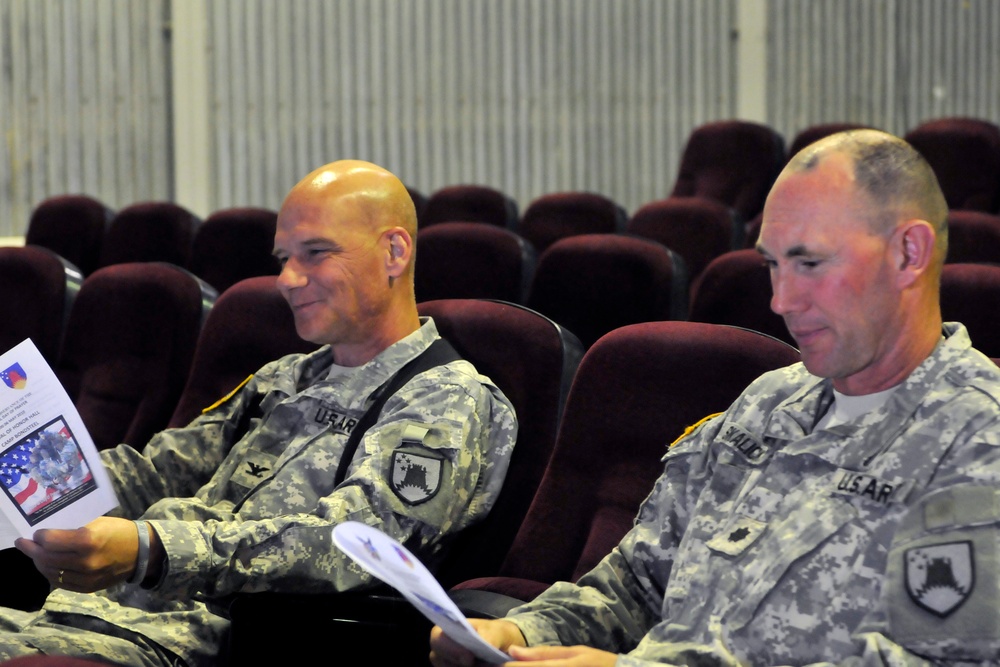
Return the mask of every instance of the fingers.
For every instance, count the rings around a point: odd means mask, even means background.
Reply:
[[[430,643],[431,647],[430,660],[434,667],[472,667],[475,663],[475,659],[472,653],[459,645],[446,635],[439,626],[435,626],[431,632]]]

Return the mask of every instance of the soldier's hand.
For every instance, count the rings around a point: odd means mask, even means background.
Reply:
[[[110,517],[99,517],[85,526],[74,530],[44,529],[36,531],[31,540],[19,538],[14,545],[32,559],[37,569],[48,579],[52,586],[80,592],[91,592],[103,589],[128,579],[135,569],[138,550],[138,538],[136,524],[129,520]]]
[[[555,646],[544,646],[529,648],[513,646],[509,652],[514,661],[510,663],[506,663],[507,667],[529,663],[534,667],[613,667],[617,661],[618,655],[585,646],[573,646],[569,647]]]
[[[471,667],[478,664],[472,653],[452,640],[444,634],[440,627],[435,626],[432,630],[430,640],[431,648],[430,661],[436,667]],[[471,618],[469,622],[481,637],[489,643],[503,651],[507,651],[514,646],[525,646],[525,641],[519,629],[512,622],[501,620],[491,620]]]

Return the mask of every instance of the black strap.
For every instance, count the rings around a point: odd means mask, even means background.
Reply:
[[[377,390],[373,402],[354,427],[342,453],[335,478],[335,487],[343,482],[361,440],[365,434],[376,422],[386,401],[415,376],[425,371],[461,358],[457,351],[444,338],[438,338],[426,350],[406,364],[391,378]]]

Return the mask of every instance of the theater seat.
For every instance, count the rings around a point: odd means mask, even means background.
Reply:
[[[30,337],[41,354],[52,366],[56,363],[70,309],[84,279],[76,267],[49,249],[40,246],[0,247],[0,297],[6,314],[4,325],[0,330],[0,352],[5,351]]]
[[[159,201],[137,203],[120,210],[113,218],[104,239],[99,263],[101,267],[125,262],[167,262],[185,268],[190,266],[194,238],[201,223],[199,218],[182,207],[170,202]]]
[[[445,187],[436,191],[429,196],[419,219],[421,228],[444,222],[478,222],[511,229],[516,227],[518,219],[517,205],[512,198],[496,189],[481,185],[464,184]]]
[[[109,266],[97,271],[85,280],[71,311],[62,352],[55,371],[77,408],[98,449],[102,449],[125,443],[141,449],[155,433],[166,427],[186,381],[202,323],[216,296],[216,292],[189,272],[171,264],[155,262],[138,262]]]
[[[266,208],[238,207],[214,211],[197,229],[193,243],[190,270],[221,293],[240,280],[256,276],[277,275],[280,268],[273,252],[277,218],[277,212]]]
[[[82,195],[61,195],[45,199],[33,210],[26,233],[25,244],[45,247],[53,251],[78,268],[85,277],[98,268],[105,234],[114,215],[112,210],[96,199]]]
[[[303,340],[297,335],[291,310],[278,290],[275,276],[259,276],[240,281],[221,294],[210,311],[198,339],[189,377],[170,419],[169,427],[185,426],[205,408],[227,394],[249,376],[267,363],[288,354],[314,351],[319,346]]]
[[[955,264],[945,264],[942,270],[940,299],[943,321],[959,321],[967,327],[973,346],[990,357],[1000,357],[1000,329],[996,315],[1000,310],[1000,266],[983,264]]]
[[[685,428],[710,414],[725,410],[752,380],[764,372],[799,361],[796,350],[768,336],[737,328],[692,322],[656,322],[626,326],[607,334],[588,350],[574,378],[551,461],[533,503],[497,577],[472,580],[454,586],[452,596],[468,612],[480,616],[501,615],[507,606],[497,607],[493,603],[514,601],[481,594],[483,590],[519,600],[529,600],[557,580],[575,581],[609,552],[632,526],[633,517],[662,470],[661,457]]]

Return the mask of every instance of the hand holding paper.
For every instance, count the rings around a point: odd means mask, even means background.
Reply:
[[[455,642],[472,652],[478,659],[491,663],[501,663],[509,661],[510,657],[483,640],[431,574],[416,557],[398,542],[380,531],[358,522],[345,522],[333,528],[333,538],[336,545],[368,572],[396,589],[432,622],[440,627]]]

